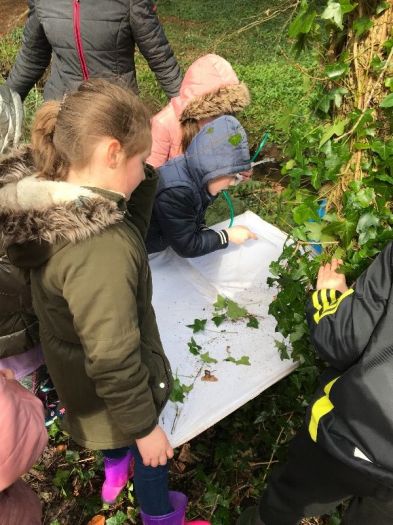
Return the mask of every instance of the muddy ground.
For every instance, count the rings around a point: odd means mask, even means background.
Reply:
[[[0,10],[1,16],[0,31],[0,35],[4,34],[14,27],[23,23],[27,14],[28,7],[27,0],[0,0]]]

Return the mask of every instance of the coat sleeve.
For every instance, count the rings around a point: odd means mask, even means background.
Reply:
[[[19,94],[23,100],[37,81],[41,78],[49,64],[51,59],[52,48],[47,39],[43,28],[39,20],[36,12],[34,0],[28,0],[29,9],[28,18],[24,28],[22,46],[17,56],[16,61],[6,81],[8,86]]]
[[[151,0],[134,0],[130,2],[130,22],[131,28],[135,42],[168,97],[172,98],[178,95],[182,78],[179,66],[168,42],[166,36],[155,12],[154,5]]]
[[[168,161],[171,144],[169,133],[166,127],[155,118],[153,116],[152,122],[152,126],[151,130],[152,134],[152,146],[151,153],[147,161],[150,164],[156,168],[160,167]]]
[[[142,262],[138,260],[133,250],[120,242],[115,242],[109,232],[76,245],[67,254],[63,255],[62,266],[63,296],[73,317],[74,326],[85,352],[85,367],[87,375],[94,382],[97,395],[103,399],[116,424],[124,434],[134,439],[143,437],[151,432],[157,422],[157,413],[149,383],[149,372],[141,357],[141,341],[137,305],[137,291]]]
[[[150,222],[158,180],[158,175],[152,166],[146,165],[145,172],[145,179],[135,190],[131,196],[127,204],[127,207],[131,215],[131,220],[139,230],[145,240]]]
[[[311,334],[311,340],[320,356],[331,365],[339,370],[345,370],[355,362],[362,354],[366,348],[378,323],[385,313],[387,303],[391,295],[392,281],[392,250],[393,244],[389,244],[359,278],[356,282],[356,286],[341,294],[335,290],[322,289],[314,292],[307,308],[307,316]]]
[[[218,232],[199,224],[192,191],[188,188],[184,187],[173,189],[169,189],[162,192],[156,200],[155,207],[155,216],[159,224],[160,230],[170,246],[175,250],[178,255],[189,258],[201,256],[226,247],[228,246],[228,236],[225,230]]]

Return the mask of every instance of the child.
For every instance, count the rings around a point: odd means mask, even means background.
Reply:
[[[227,247],[230,241],[239,245],[248,239],[257,238],[249,229],[243,226],[237,226],[217,232],[204,226],[204,218],[207,207],[211,204],[219,192],[251,177],[251,164],[246,134],[239,122],[233,116],[222,116],[203,127],[193,140],[184,154],[169,161],[159,170],[159,181],[149,230],[146,242],[148,253],[158,252],[170,246],[182,257],[197,257]]]
[[[156,167],[160,167],[168,160],[183,153],[202,126],[220,115],[229,114],[234,114],[244,109],[250,102],[249,92],[245,84],[239,82],[238,78],[231,65],[223,58],[214,54],[209,54],[201,57],[192,64],[187,71],[180,88],[179,96],[172,98],[168,105],[152,118],[152,152],[148,159],[149,163]]]
[[[44,414],[41,402],[17,382],[11,370],[3,369],[0,373],[0,422],[1,436],[0,459],[0,521],[2,525],[40,525],[42,516],[40,501],[36,495],[19,477],[27,472],[38,459],[47,443],[47,435],[44,424]]]
[[[313,294],[308,313],[312,341],[320,355],[333,367],[321,378],[323,385],[309,409],[305,428],[298,433],[291,445],[288,462],[272,474],[258,511],[257,507],[249,508],[238,520],[238,525],[296,525],[302,517],[317,516],[331,512],[343,499],[352,498],[342,522],[346,525],[391,525],[393,521],[393,418],[392,403],[393,393],[392,370],[393,306],[392,295],[393,273],[393,243],[390,243],[356,282],[356,287],[347,289],[344,275],[336,272],[342,262],[337,259],[319,269],[317,289]]]
[[[130,477],[131,451],[135,461],[134,483],[144,524],[164,523],[167,518],[172,525],[182,525],[185,513],[186,497],[180,493],[168,492],[168,460],[174,454],[165,433],[158,425],[158,417],[168,399],[172,384],[171,370],[162,347],[151,302],[152,292],[151,276],[143,240],[149,219],[157,176],[143,164],[150,151],[151,139],[148,114],[144,106],[131,91],[103,80],[86,81],[62,102],[46,102],[37,113],[32,130],[32,148],[37,172],[21,179],[9,177],[0,192],[1,241],[14,265],[30,269],[34,307],[40,323],[40,336],[46,363],[65,410],[65,428],[79,445],[104,451],[105,480],[102,490],[102,499],[112,504]]]

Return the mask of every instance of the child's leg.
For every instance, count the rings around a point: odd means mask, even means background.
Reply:
[[[349,507],[342,521],[342,525],[393,525],[393,490],[383,487],[376,490],[376,493],[374,497],[353,498]]]
[[[144,513],[153,516],[162,516],[172,512],[172,508],[169,500],[168,481],[168,465],[155,467],[145,466],[138,450],[136,446],[131,446],[131,452],[135,458],[134,473],[134,483],[136,495],[140,506]]]
[[[307,432],[304,428],[298,434],[291,444],[287,463],[273,473],[269,480],[267,488],[260,502],[260,516],[264,525],[295,525],[304,517],[319,516],[331,512],[343,500],[355,495],[364,497],[374,494],[376,483],[354,469],[349,467],[337,460],[318,445],[311,440]]]

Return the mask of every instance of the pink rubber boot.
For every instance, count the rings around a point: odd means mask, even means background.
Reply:
[[[133,470],[134,458],[129,450],[123,458],[110,458],[104,457],[104,464],[105,480],[102,486],[101,496],[104,503],[111,504],[115,503],[116,499],[127,483],[129,479],[133,477]]]
[[[141,511],[141,514],[143,525],[210,525],[210,522],[198,520],[194,521],[185,521],[185,515],[188,499],[186,495],[180,492],[170,491],[169,494],[169,499],[173,509],[172,513],[160,516],[151,516]]]

